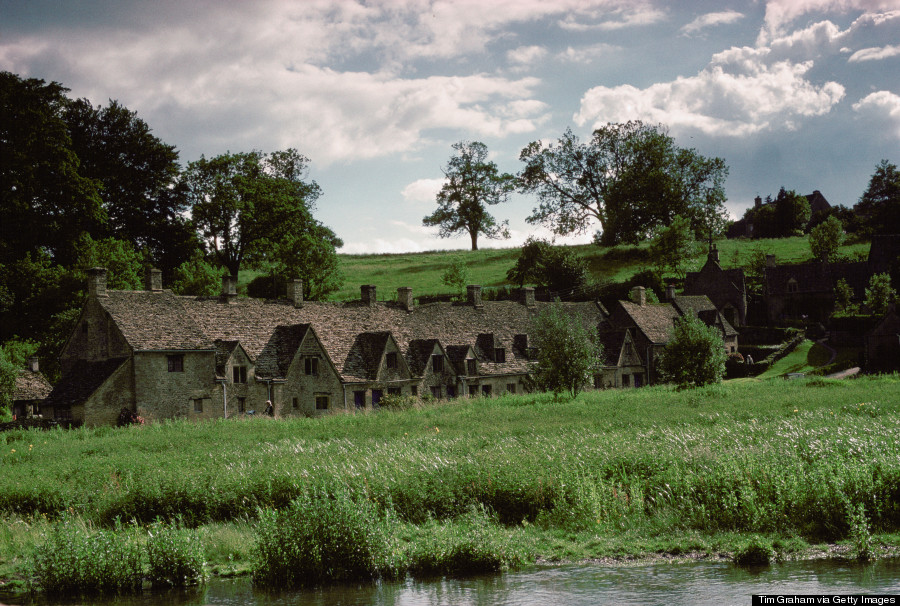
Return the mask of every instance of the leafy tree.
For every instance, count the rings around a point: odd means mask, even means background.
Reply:
[[[7,354],[4,347],[0,347],[0,422],[4,422],[11,419],[11,407],[16,384],[16,379],[20,368],[13,362]]]
[[[273,258],[286,251],[295,252],[296,246],[304,241],[303,237],[314,224],[311,219],[310,207],[321,193],[316,182],[306,183],[300,179],[294,180],[301,172],[299,167],[291,165],[287,168],[282,156],[271,158],[260,152],[255,151],[233,154],[225,154],[208,159],[204,157],[190,164],[183,175],[194,221],[204,242],[208,246],[217,262],[227,268],[231,275],[237,274],[245,260],[256,258],[256,263],[277,262]],[[305,167],[307,159],[288,150],[289,155]],[[290,243],[275,251],[278,245],[289,239]],[[282,259],[281,263],[287,265],[289,261]]]
[[[143,256],[135,250],[132,243],[111,238],[95,240],[85,233],[76,244],[77,259],[76,264],[76,277],[86,284],[87,274],[80,270],[96,267],[104,267],[108,270],[107,277],[107,288],[118,290],[137,290],[143,287],[143,269],[145,264]]]
[[[750,208],[745,213],[745,218],[752,220],[754,227],[754,238],[780,238],[803,234],[806,227],[810,220],[810,207],[807,199],[793,191],[781,187],[776,199],[772,202],[771,197],[767,197],[765,204],[758,208]]]
[[[180,295],[203,296],[214,296],[221,291],[221,279],[224,272],[222,268],[210,263],[198,253],[174,270],[171,288],[174,293]]]
[[[470,235],[472,251],[478,249],[477,242],[479,234],[491,239],[509,238],[508,221],[500,223],[488,212],[486,206],[506,202],[510,193],[515,190],[515,178],[511,175],[500,172],[496,164],[487,160],[488,153],[487,146],[482,143],[461,141],[452,146],[456,153],[452,156],[443,172],[446,180],[437,196],[438,209],[423,219],[423,226],[439,227],[439,237],[446,238],[464,232]]]
[[[309,300],[324,300],[330,293],[340,289],[344,279],[336,249],[343,246],[343,241],[329,228],[314,219],[309,212],[298,211],[293,217],[294,227],[278,241],[271,245],[270,271],[287,279],[299,278],[303,280],[305,298]]]
[[[659,360],[659,368],[662,376],[668,381],[675,383],[679,389],[702,386],[720,382],[724,376],[727,357],[720,332],[714,327],[708,326],[697,317],[688,316],[676,322],[671,338],[664,348]]]
[[[814,258],[821,261],[830,261],[836,254],[843,242],[845,237],[842,222],[834,216],[829,216],[826,221],[813,228],[809,236],[809,245]]]
[[[463,294],[468,283],[470,283],[470,273],[466,264],[460,259],[453,259],[441,277],[442,282],[449,287],[455,288],[459,296]]]
[[[600,357],[602,353],[602,346],[597,342],[595,334],[586,327],[582,319],[568,315],[557,305],[551,305],[544,310],[534,319],[531,331],[531,336],[537,351],[537,360],[532,369],[532,376],[539,388],[553,392],[556,396],[566,391],[573,399],[587,385],[592,383],[593,374],[600,368]]]
[[[663,127],[646,125],[638,120],[621,124],[610,124],[595,130],[589,143],[583,143],[568,129],[556,143],[532,142],[521,151],[520,158],[526,166],[519,174],[521,190],[538,195],[539,205],[527,220],[534,224],[544,224],[558,234],[583,233],[595,219],[602,227],[600,244],[636,243],[644,239],[653,228],[668,223],[677,215],[689,217],[696,231],[715,231],[717,223],[724,222],[724,182],[729,170],[722,159],[705,158],[694,150],[679,148]]]
[[[567,296],[586,287],[588,283],[588,271],[586,261],[569,247],[555,246],[544,240],[529,237],[524,244],[519,258],[516,263],[506,274],[509,280],[522,286],[527,283],[546,288],[560,296]]]
[[[180,170],[176,148],[164,143],[151,133],[149,126],[134,113],[114,100],[106,107],[93,107],[86,98],[68,103],[64,116],[72,139],[72,147],[80,161],[80,173],[100,183],[100,195],[108,220],[104,230],[94,230],[94,237],[113,237],[131,242],[135,247],[148,250],[155,264],[169,274],[174,267],[187,260],[199,244],[192,226],[182,217],[187,208],[186,191],[179,183]]]
[[[862,217],[868,233],[881,234],[893,234],[900,233],[900,171],[896,165],[883,159],[877,167],[871,178],[867,188],[854,208]]]
[[[866,299],[865,304],[869,307],[873,314],[880,315],[886,313],[888,306],[897,299],[897,291],[892,288],[890,277],[887,273],[882,273],[871,276],[868,287],[865,290]]]
[[[843,313],[851,313],[855,311],[855,306],[852,301],[853,301],[854,293],[845,278],[841,278],[836,282],[835,286],[836,304],[835,302],[836,311]]]
[[[680,216],[676,216],[670,225],[659,229],[651,243],[651,252],[655,265],[663,271],[668,269],[684,277],[684,264],[697,255],[697,246],[689,219]]]
[[[0,217],[0,264],[21,260],[27,253],[43,248],[49,251],[54,262],[70,264],[73,256],[72,246],[80,234],[90,230],[105,220],[98,193],[99,184],[81,173],[64,116],[68,100],[65,95],[68,89],[55,82],[48,84],[38,79],[24,79],[8,72],[0,72]]]

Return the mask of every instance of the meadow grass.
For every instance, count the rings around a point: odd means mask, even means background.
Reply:
[[[197,528],[209,566],[226,571],[248,570],[248,535],[259,545],[271,535],[273,554],[299,537],[329,532],[331,527],[380,529],[373,559],[382,563],[365,574],[374,578],[401,570],[448,574],[466,570],[465,561],[493,570],[535,560],[716,549],[723,543],[736,549],[752,535],[773,542],[853,542],[877,552],[878,536],[897,536],[900,522],[900,377],[892,375],[851,380],[743,381],[678,392],[666,386],[582,393],[575,400],[557,401],[549,393],[454,401],[404,410],[309,419],[218,420],[199,424],[177,421],[139,427],[10,432],[0,435],[0,509],[7,518],[41,526],[42,514],[54,519],[68,514],[98,529],[113,529],[118,519],[146,527],[159,519]],[[328,528],[307,528],[292,519],[303,513],[332,520]],[[14,533],[0,534],[0,541],[25,547],[29,539]],[[293,534],[276,535],[278,525],[295,527]]]
[[[397,287],[412,287],[414,296],[426,295],[457,294],[441,281],[441,276],[454,261],[461,260],[469,267],[470,283],[489,288],[516,286],[507,280],[506,273],[514,265],[520,254],[520,247],[473,250],[448,250],[397,254],[339,255],[340,266],[345,278],[342,287],[329,297],[336,301],[357,299],[360,295],[359,285],[375,284],[380,298],[394,300]],[[623,245],[612,247],[600,247],[593,244],[577,245],[569,247],[586,261],[592,279],[596,282],[622,282],[642,270],[653,266],[648,241],[635,246]],[[806,235],[787,238],[752,240],[721,240],[716,243],[720,253],[720,263],[724,268],[741,267],[748,265],[754,248],[776,256],[779,263],[793,263],[810,260],[811,254]],[[706,249],[698,244],[695,255],[685,263],[685,271],[698,271],[706,261]],[[839,252],[844,255],[867,254],[869,243],[853,241],[841,247]],[[244,285],[260,274],[255,270],[242,270],[239,282]]]

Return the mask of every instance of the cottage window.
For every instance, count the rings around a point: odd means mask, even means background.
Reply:
[[[474,397],[478,395],[478,386],[476,385],[470,385],[469,388],[469,395],[470,397]]]
[[[203,411],[203,399],[201,398],[194,398],[193,401],[194,406],[193,407],[195,413],[202,413]]]
[[[87,322],[83,322],[81,328],[81,332],[84,334],[88,334],[89,328],[88,329],[88,324]]]
[[[318,394],[315,396],[316,410],[327,410],[329,407],[329,396],[325,394]]]
[[[473,376],[477,374],[476,360],[471,358],[466,360],[466,367],[467,371],[466,371],[468,375]]]
[[[637,373],[633,375],[634,379],[634,387],[638,388],[642,386],[643,382],[643,378],[642,374]]]
[[[437,354],[432,356],[432,371],[435,373],[439,373],[443,372],[444,368],[444,359],[443,355]]]
[[[414,385],[410,386],[410,392],[412,396],[417,396],[418,392],[418,386]]]
[[[494,353],[494,358],[495,362],[500,363],[506,363],[505,348],[495,348]]]
[[[357,409],[364,408],[365,406],[365,399],[366,391],[354,391],[354,404]]]
[[[440,399],[441,397],[441,387],[439,386],[431,386],[430,391],[431,389],[431,395],[435,398]]]
[[[398,365],[397,358],[397,352],[388,352],[386,355],[386,365],[388,369],[396,369]]]
[[[449,385],[447,386],[446,387],[446,394],[448,398],[455,398],[457,397],[457,393],[456,386],[454,385]]]
[[[481,386],[482,395],[486,397],[490,396],[492,392],[492,387],[490,384],[486,384]]]
[[[306,357],[304,363],[305,375],[317,376],[319,374],[318,367],[318,358],[314,357]]]
[[[514,383],[511,383],[507,384],[506,389],[507,393],[514,394],[516,393],[516,384]]]
[[[625,387],[629,387],[630,385],[630,375],[626,374],[622,374],[622,386]]]
[[[798,286],[797,281],[793,278],[792,278],[788,280],[787,287],[787,292],[790,293],[794,293],[798,292]]]
[[[299,401],[297,397],[293,397],[292,400],[292,408],[294,409],[298,409],[299,407]]]
[[[168,372],[184,372],[184,357],[181,353],[176,355],[167,355],[167,364]]]
[[[237,398],[238,406],[238,412],[243,413],[246,411],[246,398],[244,397],[239,397]]]
[[[383,391],[381,390],[373,389],[371,399],[373,407],[377,407],[383,395]]]
[[[398,396],[402,395],[402,388],[396,387],[390,387],[392,388],[388,388],[388,393],[389,395]]]
[[[242,384],[247,382],[247,366],[233,366],[233,382]]]

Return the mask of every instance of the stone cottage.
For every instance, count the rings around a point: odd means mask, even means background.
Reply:
[[[599,387],[638,387],[659,382],[658,359],[663,349],[670,339],[677,320],[684,317],[698,317],[708,325],[718,328],[723,340],[723,346],[729,353],[738,351],[738,332],[706,295],[676,295],[673,288],[669,287],[667,303],[651,303],[647,300],[645,288],[637,285],[632,291],[632,301],[618,301],[600,326],[600,339],[604,347],[603,370],[595,385]]]
[[[15,418],[26,418],[33,415],[41,414],[41,406],[43,402],[52,391],[52,386],[39,369],[38,357],[30,357],[27,368],[19,371],[16,376],[14,391],[12,395],[12,413]]]
[[[480,286],[469,286],[467,302],[414,305],[411,288],[399,288],[393,301],[380,301],[374,285],[362,285],[360,299],[341,303],[304,301],[301,281],[290,282],[287,300],[263,300],[237,297],[235,278],[225,277],[220,297],[182,297],[162,288],[160,271],[149,269],[144,291],[107,290],[105,269],[90,270],[89,293],[77,323],[60,356],[63,377],[43,405],[50,415],[92,425],[113,424],[124,407],[151,421],[171,418],[212,419],[263,411],[267,400],[273,403],[275,416],[314,415],[376,407],[385,395],[430,395],[437,398],[522,392],[534,350],[527,337],[533,317],[545,306],[556,305],[595,332],[604,316],[598,303],[537,303],[533,289],[525,289],[521,301],[483,301]]]
[[[745,326],[747,322],[747,293],[745,277],[742,269],[736,268],[724,270],[719,263],[719,252],[715,245],[711,245],[706,264],[697,272],[687,272],[683,294],[691,296],[707,296],[717,309],[721,311],[731,326],[736,327]]]

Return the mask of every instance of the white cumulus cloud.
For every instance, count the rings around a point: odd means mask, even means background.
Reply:
[[[877,60],[881,60],[897,56],[900,56],[900,45],[890,45],[883,47],[878,47],[861,49],[855,52],[849,57],[848,62],[857,62]]]
[[[887,91],[878,91],[868,95],[852,106],[855,111],[870,118],[883,120],[887,123],[889,132],[893,131],[893,135],[900,139],[900,95]]]
[[[420,203],[426,202],[430,203],[434,203],[437,195],[444,183],[444,179],[419,179],[409,184],[402,190],[401,195],[407,202]]]
[[[706,28],[734,23],[745,17],[742,13],[732,10],[709,13],[699,16],[690,23],[681,28],[682,33],[689,36],[697,33]]]

